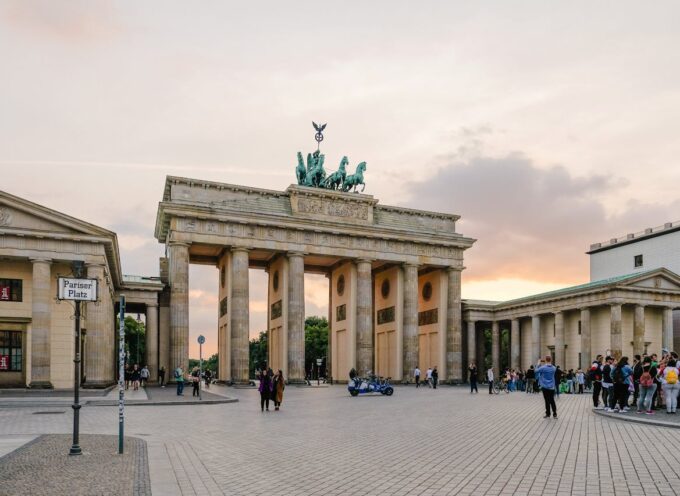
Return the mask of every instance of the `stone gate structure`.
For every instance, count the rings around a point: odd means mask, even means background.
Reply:
[[[335,379],[345,380],[351,367],[363,374],[370,370],[397,380],[410,378],[416,365],[438,367],[441,378],[453,382],[463,381],[461,300],[460,293],[464,251],[476,241],[456,232],[457,215],[423,211],[382,205],[370,195],[346,193],[294,185],[281,192],[178,177],[167,177],[163,199],[158,208],[155,237],[166,245],[169,298],[160,298],[160,314],[168,313],[169,345],[167,351],[160,350],[159,362],[187,367],[189,344],[189,263],[208,264],[219,268],[218,342],[220,378],[240,383],[248,380],[249,340],[248,269],[255,266],[269,272],[268,306],[269,364],[294,382],[304,380],[304,272],[324,273],[330,280],[329,309],[330,338],[327,365]]]

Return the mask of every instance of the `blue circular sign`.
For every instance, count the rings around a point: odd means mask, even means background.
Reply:
[[[205,337],[203,335],[199,335],[198,339],[198,343],[200,344],[204,344],[205,342]]]

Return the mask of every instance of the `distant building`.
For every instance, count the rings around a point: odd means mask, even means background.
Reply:
[[[648,228],[643,231],[630,234],[604,242],[592,244],[587,254],[590,255],[590,281],[596,281],[629,274],[645,272],[659,268],[665,268],[680,275],[680,221],[653,228]]]

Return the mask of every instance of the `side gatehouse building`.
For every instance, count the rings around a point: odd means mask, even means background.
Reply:
[[[215,311],[220,379],[236,383],[248,381],[249,304],[248,269],[264,269],[268,274],[268,308],[269,366],[282,369],[291,382],[304,380],[304,273],[323,273],[329,279],[329,347],[326,366],[335,380],[345,380],[353,367],[361,374],[373,371],[398,381],[410,381],[414,367],[436,366],[445,382],[465,382],[468,361],[502,367],[527,368],[541,355],[551,353],[563,368],[585,367],[597,352],[620,356],[680,347],[673,325],[673,310],[680,307],[680,267],[668,262],[660,245],[674,242],[679,222],[591,246],[591,272],[598,278],[582,285],[509,301],[493,302],[460,299],[464,252],[476,241],[457,232],[458,215],[383,205],[371,195],[296,185],[280,191],[168,176],[159,206],[153,236],[166,247],[155,276],[124,276],[115,233],[0,190],[0,387],[68,388],[73,386],[74,335],[73,304],[57,300],[57,277],[70,275],[75,261],[85,264],[87,277],[99,279],[99,301],[82,305],[81,374],[84,387],[104,387],[115,383],[117,367],[116,301],[124,293],[128,313],[145,313],[147,363],[154,381],[160,367],[189,366],[189,264],[202,264],[216,267],[215,289],[219,296]],[[670,254],[680,253],[677,247],[666,250]]]

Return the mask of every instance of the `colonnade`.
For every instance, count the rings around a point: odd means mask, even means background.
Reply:
[[[547,354],[552,354],[554,363],[565,369],[586,368],[597,354],[609,353],[612,357],[619,358],[625,354],[623,350],[632,351],[632,355],[655,352],[660,354],[662,347],[669,350],[673,349],[673,305],[646,305],[636,302],[618,300],[605,305],[594,305],[556,311],[536,313],[524,316],[514,314],[510,319],[501,315],[492,320],[467,318],[467,348],[470,361],[479,361],[483,359],[479,350],[476,322],[489,322],[491,329],[491,364],[497,375],[501,368],[501,330],[510,330],[509,367],[515,369],[526,368]],[[593,348],[592,311],[608,308],[608,323],[597,338],[599,347]],[[658,339],[650,336],[656,330],[647,328],[645,308],[653,308],[661,311],[661,327]],[[633,307],[632,340],[629,347],[624,343],[623,314],[624,305]],[[572,328],[572,332],[578,331],[579,337],[575,340],[573,335],[567,335],[565,328],[565,313],[578,312],[578,328]],[[542,339],[542,323],[545,318],[553,318],[553,338],[550,345]],[[573,358],[567,358],[567,339],[576,342],[582,363],[573,363]],[[524,332],[530,335],[523,341],[529,343],[530,351],[527,355],[522,348],[522,329],[521,322],[531,320],[530,328],[524,327]],[[648,337],[652,341],[645,341]]]

